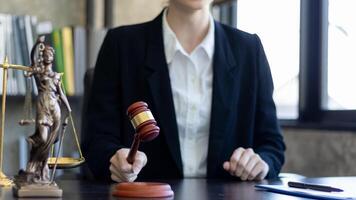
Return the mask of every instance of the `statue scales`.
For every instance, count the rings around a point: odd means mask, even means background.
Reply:
[[[54,180],[56,168],[66,168],[75,167],[86,161],[82,155],[71,115],[71,109],[66,96],[62,88],[61,78],[63,74],[53,71],[52,66],[54,59],[54,49],[44,44],[45,36],[40,36],[31,51],[31,66],[25,66],[9,64],[7,58],[5,58],[4,64],[0,65],[4,70],[3,77],[2,116],[2,122],[0,138],[0,186],[8,186],[12,185],[12,181],[5,176],[2,169],[3,159],[3,143],[5,116],[7,71],[9,68],[26,71],[26,77],[34,77],[38,90],[38,94],[36,102],[36,120],[21,120],[20,124],[25,125],[35,122],[35,132],[27,140],[31,148],[30,154],[30,158],[27,164],[26,170],[20,170],[19,174],[15,176],[14,194],[19,197],[62,197],[62,190],[55,184]],[[65,157],[59,159],[59,153],[61,149],[63,140],[64,133],[68,124],[68,118],[72,123],[75,137],[80,155],[78,159]],[[56,157],[49,158],[51,149],[60,136],[59,149]],[[49,173],[49,166],[53,168],[51,177]]]

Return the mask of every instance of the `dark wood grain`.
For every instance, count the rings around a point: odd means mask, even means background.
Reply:
[[[175,194],[174,199],[178,200],[183,199],[206,200],[232,199],[245,200],[286,200],[299,200],[305,198],[300,198],[256,190],[253,186],[258,182],[242,182],[218,180],[194,179],[185,179],[181,180],[152,180],[154,181],[165,182],[170,184]],[[89,181],[73,180],[57,180],[57,182],[64,191],[63,199],[80,200],[89,200],[122,199],[111,196],[111,191],[116,184],[113,184]],[[344,189],[347,191],[353,191],[356,183],[356,177],[336,177],[334,178],[314,178],[300,179],[297,181],[305,181],[310,183],[325,184],[339,187]],[[11,188],[1,188],[0,199],[5,200],[17,199],[12,196]],[[281,184],[289,180],[283,178],[282,180],[266,181],[262,181],[262,183]]]

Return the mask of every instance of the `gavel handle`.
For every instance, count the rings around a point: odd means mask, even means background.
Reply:
[[[133,164],[134,160],[135,160],[135,156],[137,152],[139,147],[140,141],[137,134],[135,134],[134,140],[133,142],[127,158],[128,163]]]

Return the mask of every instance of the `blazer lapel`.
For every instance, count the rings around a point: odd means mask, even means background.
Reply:
[[[234,86],[234,79],[238,70],[235,59],[232,52],[229,41],[221,24],[216,22],[215,23],[215,45],[213,65],[213,87],[212,104],[211,117],[209,141],[208,154],[208,176],[215,171],[218,166],[222,165],[222,163],[218,163],[220,153],[223,149],[223,144],[224,138],[227,134],[228,122],[228,117],[231,111],[232,103],[233,98]]]
[[[168,68],[165,57],[164,50],[162,27],[162,13],[152,21],[149,27],[148,36],[148,40],[146,56],[146,68],[148,72],[147,80],[149,85],[153,99],[154,105],[156,112],[158,124],[164,134],[168,147],[173,158],[182,176],[183,173],[182,170],[182,164],[179,140],[174,106],[169,75]]]

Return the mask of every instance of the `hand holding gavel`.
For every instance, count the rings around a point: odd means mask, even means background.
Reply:
[[[134,128],[136,132],[134,136],[134,140],[130,150],[127,148],[123,148],[117,151],[115,155],[111,157],[110,162],[111,179],[118,182],[132,182],[136,179],[138,174],[147,162],[147,156],[142,152],[138,151],[139,145],[141,141],[144,142],[150,141],[157,137],[159,133],[159,127],[155,125],[157,123],[154,118],[146,103],[144,102],[136,102],[127,108],[127,113]]]

